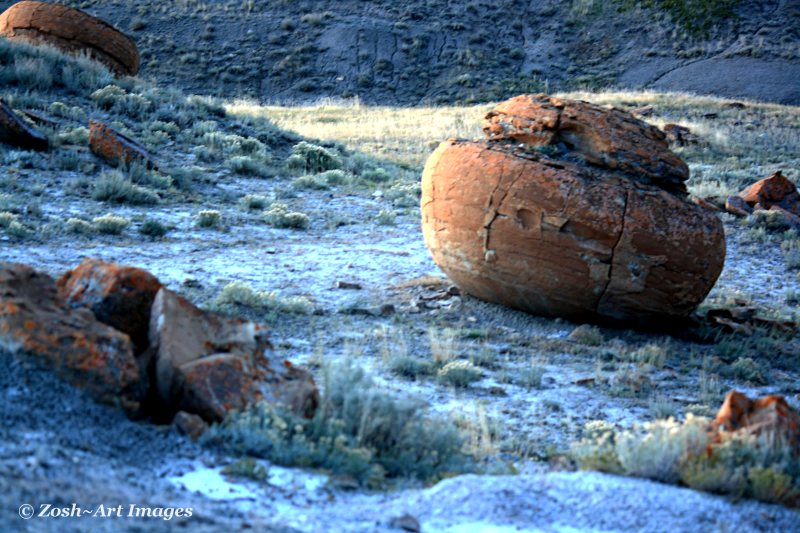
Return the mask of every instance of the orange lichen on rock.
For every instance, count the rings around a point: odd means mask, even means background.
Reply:
[[[149,346],[148,335],[151,308],[156,295],[162,286],[161,282],[149,272],[138,268],[110,263],[87,257],[78,267],[65,273],[58,281],[59,296],[71,307],[84,307],[91,310],[97,319],[129,335],[139,354]]]
[[[32,359],[85,389],[98,400],[120,405],[130,414],[137,414],[143,397],[139,371],[128,336],[96,320],[92,314],[82,309],[68,309],[58,297],[55,280],[24,265],[0,262],[0,346],[20,358]]]
[[[13,41],[21,41],[36,44],[48,44],[69,53],[83,53],[104,64],[118,75],[137,75],[140,65],[140,56],[135,41],[105,22],[76,9],[61,5],[35,1],[23,1],[13,5],[0,15],[0,36]]]
[[[89,120],[89,147],[94,154],[104,159],[113,165],[128,165],[135,163],[143,165],[150,169],[158,168],[156,164],[143,146],[137,142],[118,132],[110,126],[99,121]]]

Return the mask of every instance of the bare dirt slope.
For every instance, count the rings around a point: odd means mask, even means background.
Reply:
[[[400,3],[327,0],[292,2],[245,2],[230,0],[188,1],[164,3],[153,0],[65,1],[99,16],[135,37],[142,52],[142,75],[204,94],[253,97],[267,101],[309,101],[324,97],[356,97],[368,103],[409,105],[497,100],[525,92],[615,87],[684,91],[793,104],[800,103],[800,0],[716,1],[702,5],[737,4],[730,18],[690,11],[685,20],[677,20],[663,9],[620,9],[631,2],[524,0],[492,1],[414,0]],[[14,2],[2,1],[3,10]]]

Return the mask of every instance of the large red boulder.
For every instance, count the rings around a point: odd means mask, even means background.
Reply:
[[[58,281],[59,296],[71,307],[84,307],[90,309],[98,320],[130,336],[139,354],[149,346],[148,336],[151,308],[156,295],[162,286],[159,280],[149,272],[138,268],[110,263],[87,257],[76,268],[65,273]]]
[[[725,255],[723,226],[713,213],[687,200],[684,182],[690,174],[685,164],[670,151],[663,133],[623,112],[586,103],[549,98],[545,95],[527,95],[504,102],[486,116],[487,141],[447,140],[430,156],[422,177],[422,221],[424,237],[435,261],[462,290],[477,297],[541,315],[649,325],[687,316],[704,298],[722,271]]]
[[[760,208],[769,210],[773,207],[777,207],[790,212],[794,215],[800,216],[800,194],[797,189],[796,185],[783,175],[780,170],[770,176],[758,181],[741,191],[737,196],[746,202],[747,205],[751,207],[759,206]]]
[[[220,421],[231,409],[240,409],[259,401],[281,404],[301,415],[310,416],[318,405],[318,392],[310,373],[274,356],[264,328],[249,321],[230,318],[201,310],[182,298],[163,287],[158,293],[153,306],[150,325],[150,339],[156,363],[155,379],[160,404],[165,411],[161,414],[166,417],[179,410],[197,414],[209,422]]]
[[[117,74],[128,75],[137,75],[140,65],[140,57],[136,44],[132,39],[105,22],[80,11],[63,5],[33,1],[17,2],[0,15],[0,36],[10,40],[52,45],[68,53],[83,53],[104,64]]]
[[[128,336],[100,322],[86,309],[71,309],[58,298],[56,280],[25,265],[0,262],[0,348],[10,352],[20,359],[34,361],[40,365],[51,369],[74,384],[83,388],[98,400],[120,406],[130,414],[138,414],[144,393],[132,344]]]

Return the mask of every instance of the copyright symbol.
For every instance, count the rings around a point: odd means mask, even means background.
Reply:
[[[20,517],[26,520],[32,518],[34,513],[34,507],[29,504],[24,504],[19,507],[18,512]]]

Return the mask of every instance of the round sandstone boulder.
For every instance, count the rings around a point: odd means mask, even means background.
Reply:
[[[714,214],[688,200],[683,182],[689,177],[686,165],[669,150],[663,133],[622,111],[539,95],[525,95],[501,104],[487,116],[485,128],[489,141],[445,140],[430,157],[424,170],[422,189],[422,222],[424,237],[436,263],[467,294],[539,315],[594,321],[652,325],[687,316],[703,300],[721,273],[726,252],[722,224]]]
[[[105,65],[119,75],[137,75],[140,65],[140,57],[136,44],[132,39],[105,22],[78,10],[61,5],[34,1],[17,2],[0,15],[0,36],[13,41],[22,41],[34,44],[48,44],[69,53],[84,53]]]

